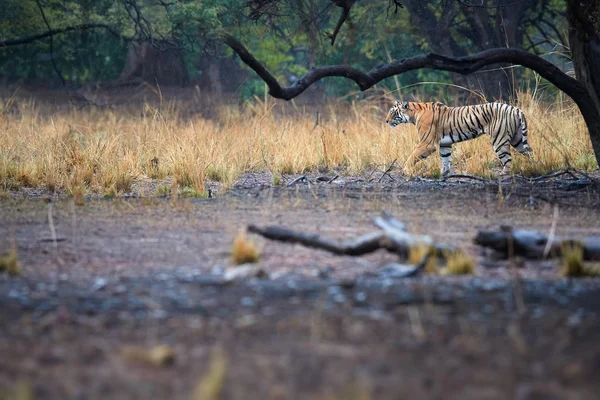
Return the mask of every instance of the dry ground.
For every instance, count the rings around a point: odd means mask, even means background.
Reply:
[[[559,204],[558,235],[600,235],[600,192],[597,186],[564,189],[551,184],[505,184],[500,197],[497,185],[410,180],[395,174],[378,185],[343,176],[330,184],[271,186],[269,175],[246,175],[223,196],[207,199],[140,198],[88,199],[81,207],[71,199],[59,199],[53,206],[53,219],[58,240],[56,249],[50,239],[47,203],[36,198],[36,191],[21,191],[0,203],[0,251],[16,245],[23,270],[21,277],[0,277],[0,398],[26,398],[30,390],[35,398],[51,399],[164,398],[190,399],[196,388],[196,398],[249,399],[596,399],[599,392],[600,352],[599,330],[600,280],[590,278],[566,279],[559,276],[557,262],[517,260],[521,281],[517,286],[505,261],[490,261],[490,256],[470,243],[477,230],[502,224],[549,231],[555,203]],[[248,224],[280,224],[341,239],[371,231],[370,219],[384,209],[406,223],[410,231],[431,234],[435,239],[464,247],[477,261],[475,276],[383,279],[375,274],[381,266],[395,259],[383,252],[360,258],[334,257],[324,252],[255,239],[261,248],[260,267],[271,275],[271,279],[247,279],[227,284],[217,278],[219,270],[231,268],[230,247],[239,230]],[[172,346],[176,355],[172,365],[156,366],[122,355],[126,345],[150,347],[161,344]],[[524,298],[525,314],[516,313],[516,300]]]

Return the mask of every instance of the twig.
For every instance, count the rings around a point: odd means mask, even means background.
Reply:
[[[520,175],[516,175],[514,176],[525,180],[529,182],[537,182],[549,179],[558,177],[564,175],[571,175],[575,180],[579,180],[579,178],[574,175],[571,170],[567,169],[563,170],[548,174],[530,178]]]
[[[415,306],[408,306],[407,309],[407,314],[408,314],[411,327],[414,336],[420,341],[424,340],[425,335],[425,331],[422,324],[418,308]]]
[[[320,249],[339,255],[361,255],[373,252],[383,247],[382,244],[385,234],[382,232],[375,232],[364,235],[350,241],[341,242],[326,238],[318,234],[312,234],[294,231],[284,227],[274,226],[260,227],[253,225],[248,225],[248,232],[258,234],[268,239],[290,243],[297,243],[308,247]]]
[[[383,177],[387,175],[394,165],[396,163],[397,159],[394,159],[392,162],[384,172],[380,178],[379,177],[378,183],[382,181]],[[393,181],[393,178],[392,179]]]
[[[473,175],[467,174],[452,174],[447,176],[443,177],[443,180],[452,179],[452,178],[461,179],[470,179],[482,182],[486,182],[489,181],[484,178]]]
[[[555,234],[556,227],[558,219],[559,209],[557,203],[556,205],[555,203],[554,208],[553,218],[550,231],[548,237],[543,253],[543,258],[547,258],[547,257],[550,252],[552,246],[552,242],[554,238]]]
[[[525,305],[524,301],[520,281],[520,277],[517,268],[515,260],[515,246],[512,228],[508,226],[504,226],[500,229],[507,234],[507,238],[508,250],[508,257],[510,262],[510,266],[511,274],[513,278],[514,296],[518,314],[523,315],[525,311]]]
[[[375,178],[371,179],[371,178],[374,173],[378,168],[376,165],[369,174],[366,179],[369,183],[373,181],[374,179]]]
[[[303,180],[307,180],[307,177],[304,175],[302,175],[294,179],[289,183],[288,182],[287,186],[291,186]]]
[[[51,236],[53,244],[55,251],[57,250],[57,239],[55,227],[54,225],[52,212],[53,208],[53,203],[50,201],[47,208],[48,212],[48,220],[51,233]]]
[[[336,180],[339,176],[337,173],[333,178],[332,178],[326,183],[331,183]]]

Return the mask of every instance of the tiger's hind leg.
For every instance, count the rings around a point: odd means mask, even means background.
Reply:
[[[515,132],[511,139],[511,146],[515,148],[518,152],[527,156],[533,159],[533,151],[530,146],[527,139],[528,132],[526,119],[521,112],[518,116],[519,125],[516,127]]]
[[[501,142],[497,145],[494,145],[494,150],[499,158],[501,162],[503,167],[502,174],[508,174],[511,172],[512,160],[510,149],[510,144],[508,139],[499,141]]]
[[[519,134],[516,134],[511,141],[511,146],[517,150],[518,152],[531,158],[533,158],[533,151],[529,145],[526,136],[523,136]]]
[[[442,178],[452,174],[451,165],[451,153],[452,149],[451,145],[443,144],[440,143],[439,151],[442,164]]]

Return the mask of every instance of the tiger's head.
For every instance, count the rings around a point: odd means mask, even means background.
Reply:
[[[396,127],[398,125],[402,123],[410,123],[413,116],[414,110],[411,110],[408,102],[402,102],[396,100],[395,104],[390,109],[387,115],[386,119],[386,123],[392,127]]]

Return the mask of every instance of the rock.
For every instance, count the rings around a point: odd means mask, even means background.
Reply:
[[[99,277],[95,279],[91,289],[94,292],[102,290],[106,287],[108,282],[107,279]]]
[[[316,278],[323,279],[328,279],[330,276],[330,268],[320,269],[322,268],[316,268],[311,271],[311,275]]]
[[[379,278],[386,279],[401,278],[412,277],[417,275],[423,270],[414,265],[392,263],[387,265],[379,271]]]
[[[256,302],[253,298],[249,297],[243,297],[241,300],[241,304],[246,307],[254,307],[256,304]]]
[[[223,275],[224,280],[228,282],[241,279],[254,278],[268,279],[268,275],[263,269],[258,267],[254,265],[244,265],[236,267],[228,268]]]
[[[367,297],[366,293],[361,291],[355,294],[354,298],[357,303],[365,303],[367,299]]]

